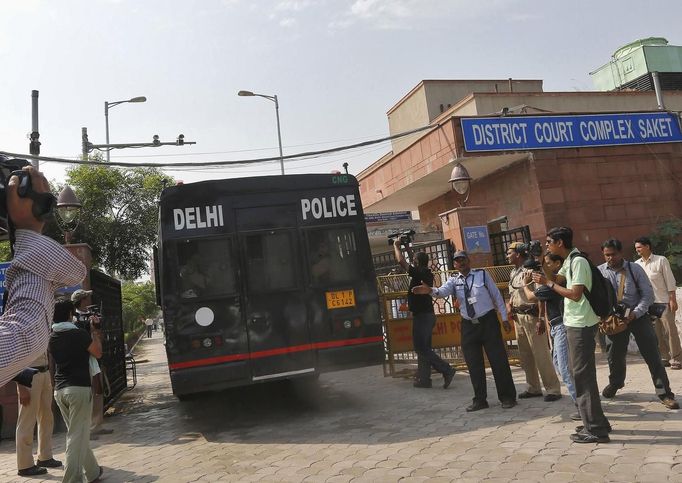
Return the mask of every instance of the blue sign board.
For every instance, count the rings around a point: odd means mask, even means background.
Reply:
[[[379,222],[406,221],[412,221],[411,211],[399,211],[397,212],[369,213],[364,214],[366,223]]]
[[[499,117],[493,118],[462,118],[461,123],[466,151],[507,151],[627,145],[672,142],[682,142],[682,131],[680,127],[680,120],[676,115],[666,112],[647,113],[598,114],[590,115]]]
[[[0,265],[0,314],[4,310],[3,303],[3,296],[5,291],[6,281],[6,269],[10,266],[10,262],[2,262]]]
[[[471,227],[463,227],[462,229],[465,246],[468,253],[490,253],[491,251],[489,236],[487,226],[473,226]]]

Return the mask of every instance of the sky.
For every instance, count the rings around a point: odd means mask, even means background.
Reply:
[[[236,96],[240,89],[278,97],[284,155],[351,144],[389,135],[386,112],[423,79],[543,79],[545,91],[593,90],[590,72],[608,62],[615,49],[636,39],[661,35],[674,45],[682,45],[680,0],[642,1],[429,0],[0,0],[0,150],[27,154],[31,124],[31,90],[39,90],[41,155],[74,159],[81,154],[81,127],[88,127],[90,143],[105,144],[104,103],[146,96],[147,103],[125,103],[109,109],[110,143],[150,142],[156,133],[163,142],[173,142],[179,133],[197,145],[111,151],[111,161],[166,163],[239,160],[278,155],[274,103],[264,98]],[[285,163],[286,173],[329,173],[348,161],[350,173],[356,174],[390,150],[388,142],[357,150]],[[164,169],[170,176],[186,182],[227,177],[279,174],[278,161],[240,167]],[[63,181],[68,164],[40,162],[49,179]]]

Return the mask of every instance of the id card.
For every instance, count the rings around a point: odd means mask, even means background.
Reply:
[[[469,297],[468,296],[467,302],[471,305],[473,305],[477,300],[477,298],[473,296]]]

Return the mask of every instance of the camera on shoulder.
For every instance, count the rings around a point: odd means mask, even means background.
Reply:
[[[394,233],[387,236],[389,246],[393,246],[396,238],[399,238],[401,246],[408,246],[412,243],[413,237],[416,233],[415,230],[404,230],[406,231],[398,232]]]

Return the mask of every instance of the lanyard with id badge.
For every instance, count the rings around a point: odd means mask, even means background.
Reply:
[[[477,300],[476,296],[471,295],[471,290],[472,292],[474,282],[475,274],[471,273],[472,280],[470,285],[467,284],[468,275],[463,279],[464,285],[464,295],[466,308],[466,312],[468,316],[473,324],[477,324],[480,322],[475,317],[475,313],[473,305]]]

